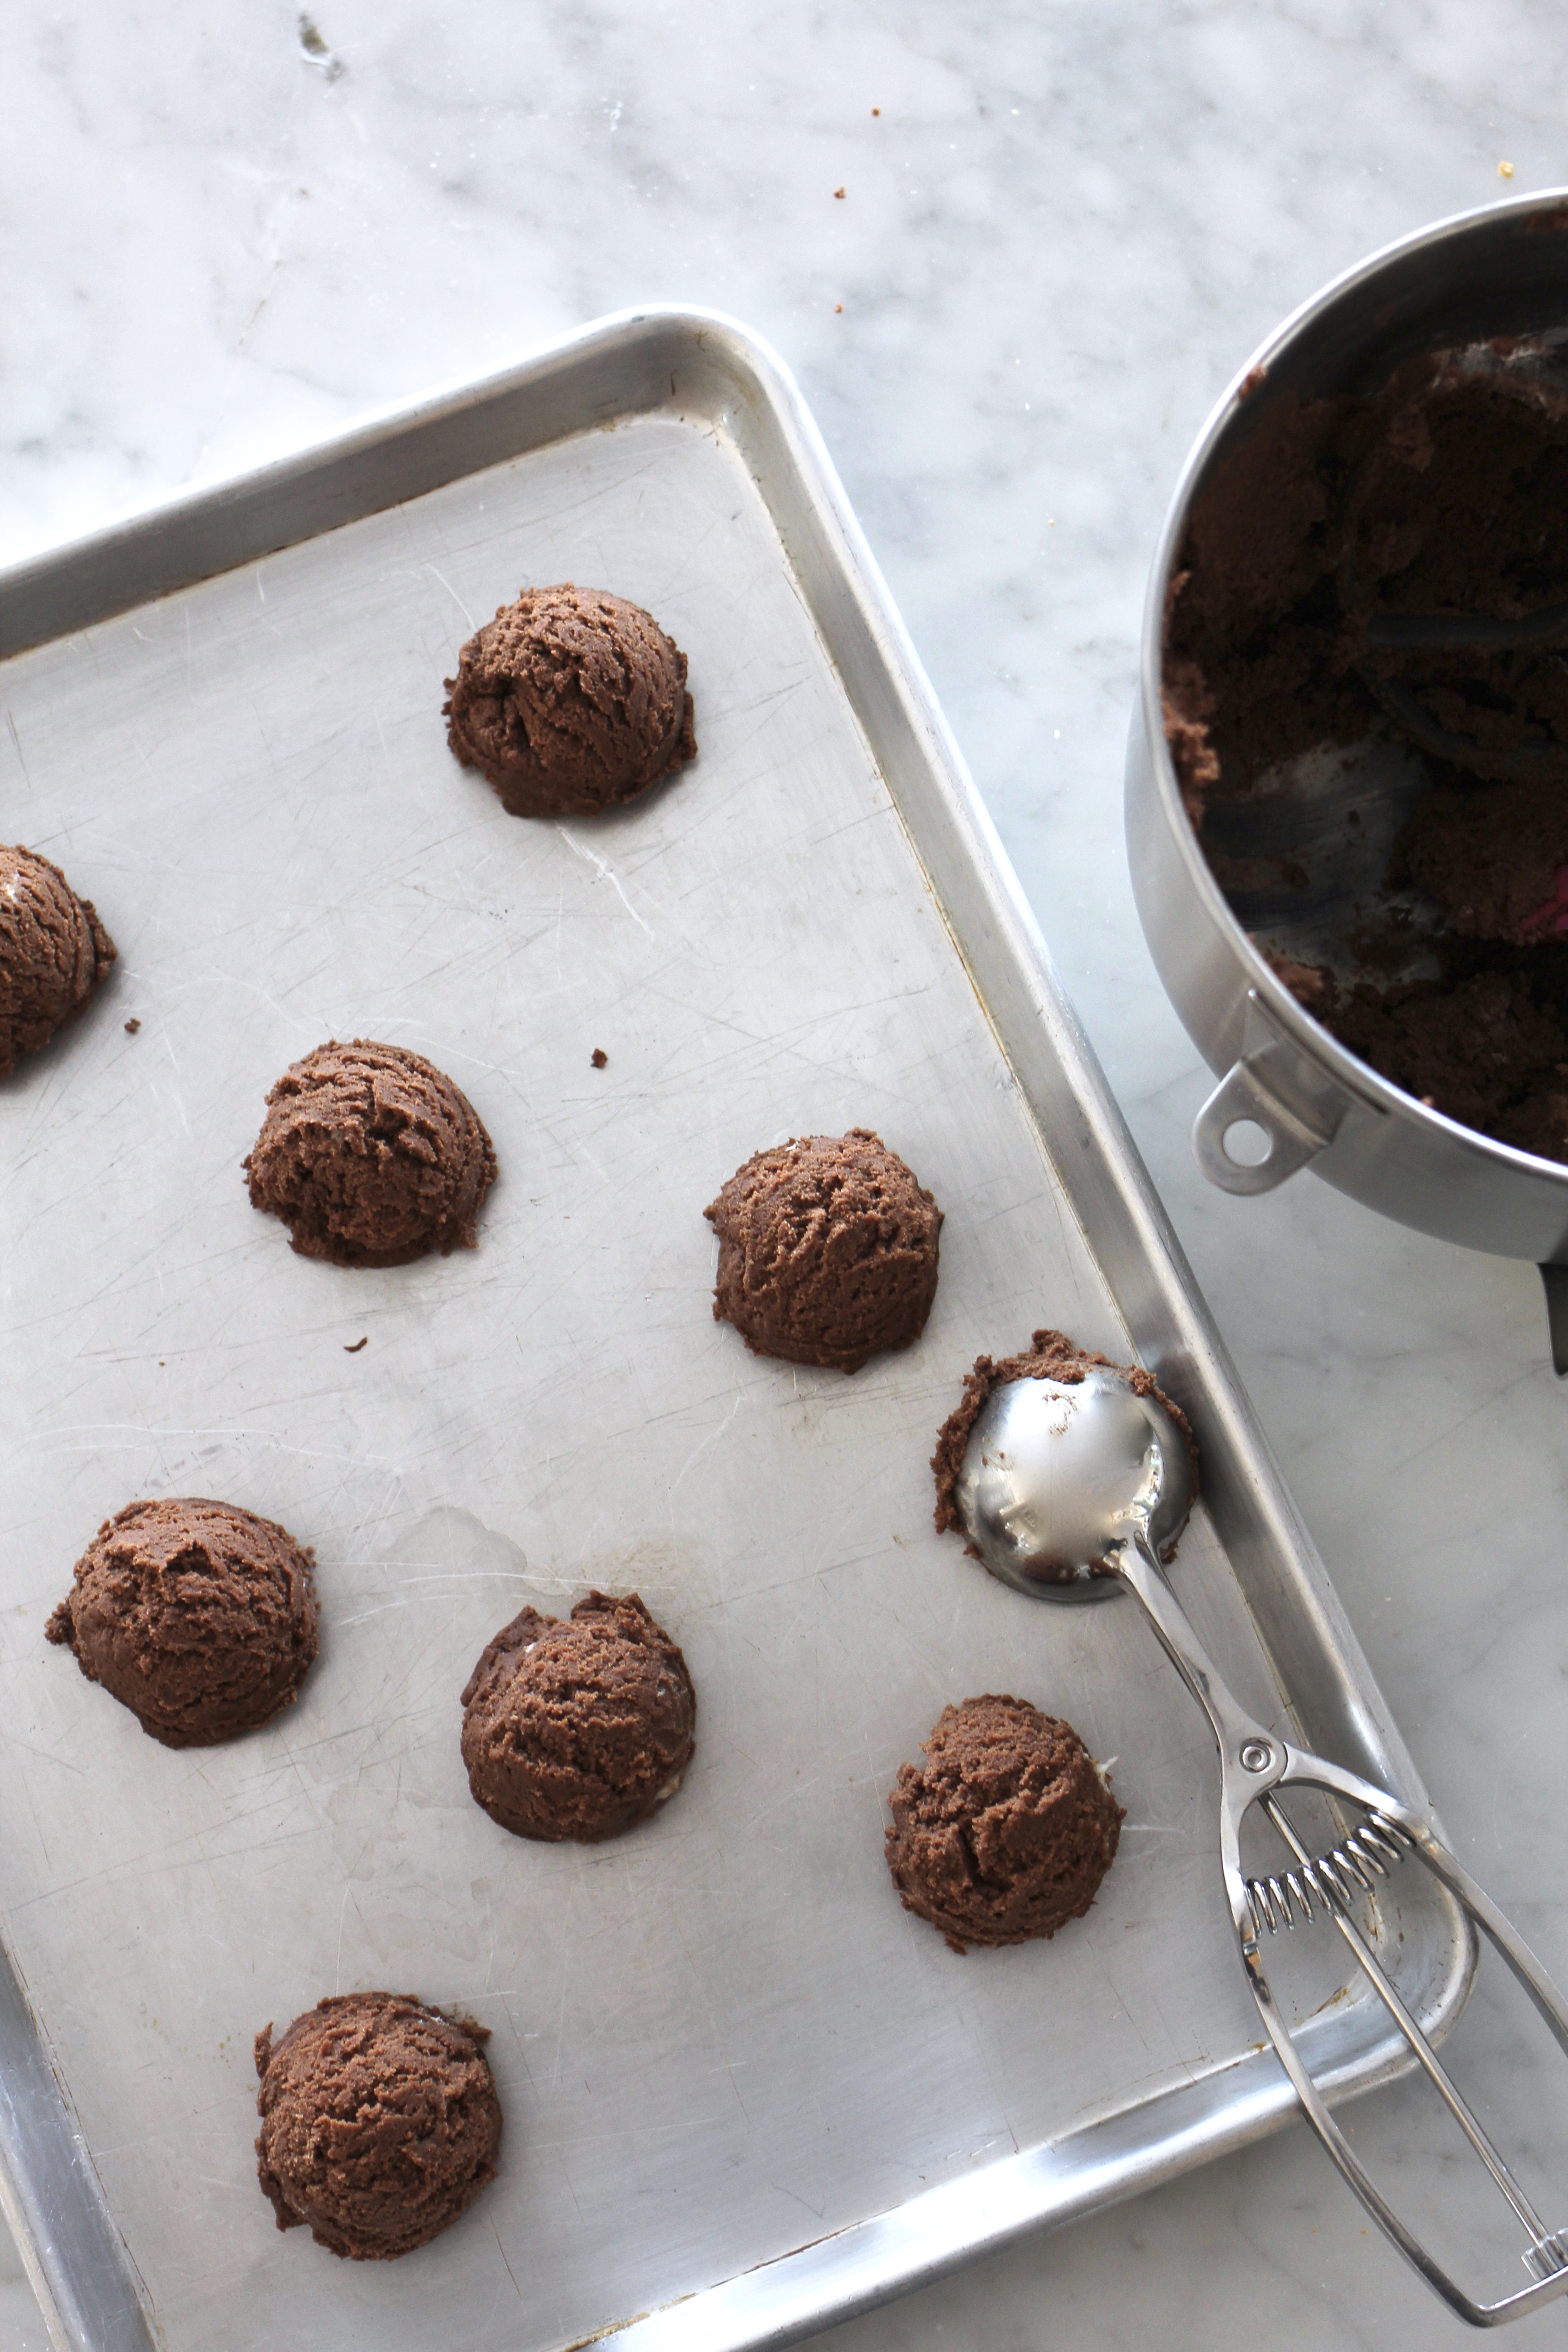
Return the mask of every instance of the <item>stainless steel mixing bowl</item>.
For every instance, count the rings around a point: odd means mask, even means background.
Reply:
[[[1194,498],[1211,469],[1288,391],[1305,397],[1375,389],[1396,362],[1413,352],[1493,336],[1568,329],[1568,190],[1553,190],[1438,224],[1371,257],[1289,318],[1236,378],[1200,436],[1173,499],[1151,575],[1142,631],[1141,694],[1132,718],[1127,762],[1126,816],[1132,878],[1140,914],[1159,971],[1191,1036],[1221,1080],[1194,1121],[1194,1150],[1208,1180],[1234,1193],[1261,1193],[1306,1166],[1355,1199],[1409,1225],[1466,1246],[1538,1261],[1543,1269],[1558,1371],[1568,1370],[1568,1170],[1477,1133],[1406,1095],[1351,1054],[1295,1000],[1264,959],[1216,882],[1184,812],[1162,722],[1162,637],[1167,590]],[[1322,887],[1341,900],[1376,887],[1391,841],[1422,778],[1412,758],[1390,757],[1386,746],[1353,781],[1367,824],[1360,868],[1319,868]],[[1310,777],[1288,793],[1239,808],[1237,853],[1258,864],[1289,859],[1324,817]],[[1324,801],[1347,787],[1324,763]]]

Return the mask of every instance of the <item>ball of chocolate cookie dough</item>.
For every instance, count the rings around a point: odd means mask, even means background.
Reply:
[[[265,1724],[295,1700],[319,1647],[312,1551],[299,1546],[284,1528],[236,1506],[198,1497],[133,1502],[103,1524],[75,1567],[72,1590],[47,1622],[47,1639],[71,1648],[83,1673],[134,1712],[147,1733],[171,1748],[216,1744]]]
[[[383,1267],[403,1265],[433,1252],[477,1245],[477,1214],[498,1172],[490,1138],[463,1093],[433,1064],[405,1049],[357,1039],[348,1045],[331,1041],[289,1067],[269,1090],[262,1130],[245,1163],[252,1205],[286,1222],[295,1252],[345,1266]]]
[[[906,1165],[872,1131],[857,1128],[841,1137],[810,1136],[757,1153],[732,1176],[705,1212],[720,1240],[713,1316],[731,1322],[755,1353],[804,1364],[857,1372],[873,1353],[910,1346],[924,1328],[936,1292],[942,1213]]]
[[[686,688],[687,657],[646,611],[618,596],[566,583],[525,590],[460,648],[458,677],[447,680],[448,742],[460,763],[479,769],[512,814],[528,817],[588,814],[627,802],[696,755],[692,698]]]
[[[452,2020],[409,1995],[368,1991],[329,1998],[299,2016],[275,2045],[270,2024],[255,2037],[261,2130],[256,2143],[260,2186],[274,2207],[279,2230],[308,2224],[317,2242],[347,2259],[389,2261],[426,2244],[452,2224],[496,2175],[502,2117],[495,2083],[482,2048],[489,2031],[467,2020]]]
[[[646,1821],[677,1790],[694,1749],[695,1693],[682,1653],[635,1593],[619,1599],[594,1591],[574,1605],[569,1622],[552,1619],[527,1607],[487,1644],[462,1695],[461,1747],[473,1798],[501,1827],[534,1840],[596,1843]]]
[[[90,902],[78,897],[58,867],[23,847],[0,845],[0,1076],[11,1075],[19,1057],[39,1050],[59,1027],[78,1015],[110,973],[118,951]]]
[[[940,1929],[955,1952],[1049,1937],[1069,1920],[1086,1914],[1116,1854],[1123,1813],[1074,1728],[1013,1696],[987,1695],[944,1708],[924,1746],[925,1765],[901,1765],[889,1797],[893,1823],[885,1835],[888,1864],[904,1906]]]

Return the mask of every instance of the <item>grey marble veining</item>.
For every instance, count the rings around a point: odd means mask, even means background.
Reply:
[[[0,553],[19,555],[201,477],[271,456],[385,401],[493,365],[605,310],[657,298],[716,304],[769,335],[797,373],[1349,1610],[1461,1853],[1566,1974],[1568,1396],[1551,1378],[1535,1270],[1458,1253],[1378,1221],[1306,1176],[1258,1202],[1206,1191],[1185,1137],[1208,1081],[1163,997],[1137,930],[1121,838],[1121,765],[1144,570],[1170,484],[1213,396],[1278,317],[1370,248],[1433,217],[1568,177],[1561,10],[1543,0],[1034,0],[1015,5],[587,1],[561,11],[324,0],[312,25],[279,0],[173,0],[158,10],[27,0],[0,14],[0,220],[7,266],[0,321]],[[1299,2131],[839,2330],[840,2351],[1199,2351],[1264,2330],[1282,2352],[1464,2341],[1363,2223],[1313,2144]],[[1444,2144],[1419,2094],[1399,2090],[1360,2110],[1355,2136],[1411,2197],[1441,2185]],[[1467,2020],[1503,2133],[1566,2147],[1540,2126],[1543,2078],[1483,1998]],[[5,2352],[43,2343],[15,2272],[0,2321]],[[1561,2342],[1561,2314],[1523,2324],[1521,2347]]]

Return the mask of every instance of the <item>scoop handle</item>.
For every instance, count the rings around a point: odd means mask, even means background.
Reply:
[[[1343,2178],[1400,2252],[1455,2314],[1472,2326],[1492,2327],[1525,2315],[1568,2290],[1568,2231],[1555,2233],[1536,2213],[1352,1921],[1338,1907],[1333,1918],[1400,2032],[1529,2234],[1530,2285],[1490,2304],[1479,2303],[1454,2280],[1392,2210],[1339,2127],[1298,2048],[1268,1980],[1240,1866],[1239,1834],[1242,1818],[1258,1800],[1300,1864],[1310,1859],[1271,1791],[1289,1786],[1312,1786],[1356,1803],[1375,1819],[1396,1824],[1409,1845],[1485,1933],[1568,2053],[1568,2010],[1532,1952],[1423,1818],[1385,1790],[1278,1738],[1242,1707],[1210,1659],[1165,1575],[1142,1513],[1133,1517],[1108,1560],[1141,1602],[1162,1646],[1212,1726],[1221,1765],[1220,1858],[1244,1969],[1264,2025],[1308,2120]]]
[[[1139,1600],[1161,1643],[1187,1688],[1207,1717],[1220,1752],[1223,1776],[1227,1784],[1237,1771],[1244,1776],[1247,1803],[1285,1769],[1288,1748],[1242,1706],[1215,1666],[1170,1583],[1143,1524],[1135,1522],[1112,1556],[1116,1571]]]
[[[1244,1970],[1270,2040],[1295,2089],[1304,2114],[1343,2178],[1401,2253],[1455,2314],[1471,2326],[1494,2327],[1526,2315],[1568,2291],[1568,2237],[1542,2221],[1438,2058],[1431,2043],[1347,1911],[1335,1906],[1332,1919],[1405,2041],[1526,2231],[1529,2242],[1523,2260],[1532,2284],[1489,2304],[1474,2299],[1440,2264],[1390,2207],[1338,2126],[1296,2044],[1263,1969],[1258,1934],[1237,1927]],[[1279,1786],[1312,1786],[1352,1799],[1385,1822],[1397,1822],[1407,1843],[1488,1937],[1549,2026],[1560,2048],[1568,2053],[1568,2014],[1555,1988],[1527,1945],[1421,1817],[1388,1800],[1383,1790],[1316,1758],[1293,1750]],[[1307,1850],[1271,1795],[1263,1807],[1300,1864],[1310,1864]]]

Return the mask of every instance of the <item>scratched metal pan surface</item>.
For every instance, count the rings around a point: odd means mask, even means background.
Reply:
[[[1208,1732],[1131,1606],[1031,1608],[933,1532],[928,1454],[969,1362],[1047,1322],[1155,1366],[1198,1425],[1209,1489],[1176,1571],[1197,1623],[1252,1708],[1421,1795],[788,376],[743,330],[700,313],[611,320],[531,363],[26,568],[5,583],[0,831],[58,859],[116,935],[121,962],[88,1016],[0,1088],[5,1228],[0,1803],[0,2179],[60,2345],[548,2351],[626,2322],[627,2347],[782,2344],[1042,2221],[1084,2210],[1268,2129],[1289,2113],[1221,1916]],[[396,2266],[349,2264],[273,2224],[254,2177],[252,2035],[331,1992],[403,1989],[483,2021],[506,2111],[502,2176],[453,2231]],[[220,1496],[279,1520],[317,1551],[323,1650],[297,1707],[231,1747],[169,1753],[42,1638],[45,1618],[98,1522],[135,1496]],[[684,1647],[700,1695],[698,1752],[683,1790],[651,1825],[598,1850],[512,1840],[471,1804],[458,1750],[458,1693],[486,1638],[526,1601],[562,1612],[591,1585],[639,1591]],[[885,1791],[948,1700],[1009,1690],[1076,1722],[1129,1809],[1121,1857],[1089,1916],[1050,1943],[960,1958],[896,1902],[881,1856]],[[594,822],[521,823],[448,756],[439,706],[461,640],[521,584],[574,578],[647,604],[689,654],[700,758],[641,804]],[[849,1378],[758,1360],[710,1311],[714,1248],[702,1207],[759,1146],[859,1123],[879,1129],[943,1205],[941,1289],[921,1342]],[[475,1251],[383,1273],[310,1264],[248,1202],[240,1168],[273,1078],[321,1040],[361,1035],[413,1046],[454,1076],[490,1129],[501,1167]],[[1378,1920],[1410,2000],[1438,2026],[1462,2003],[1473,1958],[1449,1911],[1398,1887]],[[1301,1999],[1319,2066],[1346,2091],[1388,2075],[1394,2053],[1325,1948]]]

